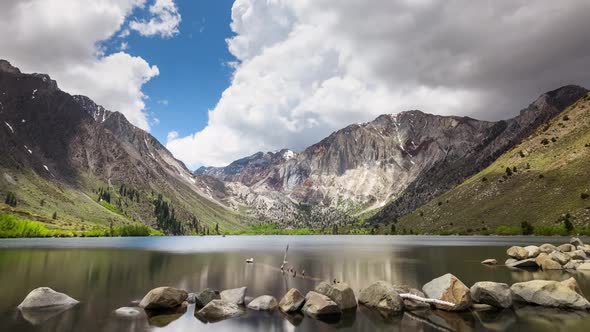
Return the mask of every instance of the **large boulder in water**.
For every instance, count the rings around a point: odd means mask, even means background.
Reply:
[[[208,288],[204,290],[195,295],[195,303],[197,307],[201,308],[205,306],[210,302],[217,299],[221,299],[221,296],[219,291],[211,288]]]
[[[213,323],[214,322],[218,322],[230,318],[239,316],[244,314],[244,310],[234,303],[228,303],[221,300],[212,300],[204,307],[195,313],[196,317],[202,320]]]
[[[576,248],[580,246],[584,246],[584,243],[577,237],[572,237],[570,240],[570,244],[571,244],[576,247]]]
[[[61,306],[72,306],[80,302],[63,293],[57,292],[52,289],[48,287],[40,287],[31,291],[19,305],[18,308],[21,309],[34,309],[54,307]]]
[[[516,283],[511,286],[515,301],[523,302],[542,306],[563,308],[566,309],[590,309],[590,302],[575,290],[572,286],[572,281],[568,280],[561,282],[546,280],[535,280],[526,282]]]
[[[448,302],[453,304],[452,306],[444,304],[435,303],[435,306],[440,309],[450,311],[459,311],[464,310],[470,307],[472,303],[470,293],[470,289],[456,277],[449,273],[433,280],[423,286],[423,291],[427,297],[438,300]]]
[[[512,293],[509,286],[505,283],[489,282],[484,281],[475,283],[470,289],[470,293],[472,300],[478,303],[488,304],[489,305],[500,308],[508,308],[512,306]]]
[[[566,252],[570,252],[576,250],[576,247],[571,244],[567,243],[569,244],[563,244],[557,247],[558,250],[565,253]]]
[[[569,255],[564,253],[564,252],[559,251],[555,251],[550,254],[549,255],[550,258],[556,261],[562,265],[566,264],[571,258]]]
[[[506,266],[516,268],[538,268],[538,266],[536,262],[536,258],[528,258],[530,259],[525,259],[506,263]]]
[[[507,255],[513,258],[518,260],[522,260],[528,258],[528,252],[523,247],[517,246],[511,246],[507,251]]]
[[[540,253],[540,250],[538,246],[530,245],[523,248],[527,251],[528,257],[529,258],[533,258],[537,257]]]
[[[325,295],[338,304],[339,308],[342,310],[352,309],[357,307],[357,300],[353,291],[348,284],[344,283],[336,283],[336,284],[324,281],[319,284],[315,287],[315,292]]]
[[[551,244],[544,244],[540,246],[539,245],[539,249],[541,253],[549,254],[550,253],[558,249],[557,248],[557,247]]]
[[[384,281],[377,281],[361,291],[359,295],[359,303],[360,303],[368,307],[376,308],[380,311],[388,313],[394,313],[402,311],[404,307],[403,301],[394,287],[390,284]]]
[[[233,303],[239,305],[243,305],[244,303],[245,296],[247,289],[247,287],[242,287],[240,288],[230,289],[222,291],[220,295],[221,295],[221,300],[222,300],[227,303]]]
[[[270,311],[275,309],[278,305],[277,301],[276,300],[273,296],[267,295],[263,295],[252,300],[247,306],[250,309],[260,311]]]
[[[188,295],[186,291],[171,287],[159,287],[149,291],[140,302],[139,306],[147,310],[163,310],[175,308],[179,306],[187,299]]]
[[[302,310],[307,314],[311,316],[321,318],[320,317],[341,315],[342,312],[338,305],[328,297],[322,294],[312,291],[307,293],[305,299],[305,303]]]
[[[305,299],[301,293],[297,289],[293,288],[286,293],[280,301],[279,306],[280,310],[286,313],[290,313],[299,311],[303,305],[305,301]]]
[[[542,270],[546,271],[553,270],[559,270],[563,269],[562,265],[558,262],[550,258],[544,260],[541,266]]]

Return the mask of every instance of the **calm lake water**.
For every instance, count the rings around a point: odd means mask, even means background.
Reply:
[[[530,306],[496,312],[451,313],[439,311],[406,313],[398,317],[384,319],[378,314],[361,306],[356,312],[345,316],[340,322],[326,323],[302,316],[288,317],[277,311],[273,313],[249,312],[244,316],[213,324],[204,324],[193,316],[195,306],[189,306],[186,312],[174,316],[132,320],[115,317],[112,311],[144,296],[150,289],[160,286],[174,286],[191,292],[209,287],[223,289],[248,286],[247,296],[273,295],[279,299],[292,286],[303,292],[310,290],[322,279],[347,281],[356,292],[376,280],[385,280],[395,284],[403,284],[418,288],[434,278],[449,272],[457,276],[469,287],[477,281],[517,282],[538,279],[562,280],[575,276],[586,295],[590,295],[590,274],[555,272],[550,273],[508,269],[504,266],[490,267],[481,265],[480,261],[486,258],[496,258],[500,263],[506,259],[505,250],[512,244],[565,243],[568,238],[514,237],[361,236],[229,236],[225,237],[190,237],[31,239],[0,240],[0,331],[216,331],[414,331],[590,331],[590,314],[586,312],[564,311]],[[40,286],[48,286],[82,301],[73,309],[54,315],[24,316],[15,308],[31,290]],[[298,270],[305,269],[307,278],[285,276],[278,271],[286,244],[290,244],[288,263]],[[245,264],[245,258],[255,258],[255,264]]]

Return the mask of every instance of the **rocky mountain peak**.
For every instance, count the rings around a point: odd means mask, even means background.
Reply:
[[[19,69],[13,66],[12,66],[10,62],[6,60],[0,59],[0,72],[3,72],[15,74],[19,74],[21,73]]]

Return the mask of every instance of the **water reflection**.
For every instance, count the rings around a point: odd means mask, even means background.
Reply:
[[[16,241],[0,240],[0,255],[1,331],[190,331],[194,330],[222,332],[227,331],[404,331],[409,330],[502,331],[513,330],[530,331],[581,330],[590,328],[590,319],[585,313],[542,310],[538,307],[524,307],[513,310],[455,313],[440,311],[415,311],[392,317],[385,317],[378,312],[361,306],[357,311],[344,315],[337,321],[323,322],[301,315],[286,315],[278,311],[263,313],[248,311],[243,316],[212,324],[201,322],[194,315],[194,306],[183,307],[178,311],[135,319],[123,319],[112,314],[114,310],[142,297],[150,289],[160,286],[173,286],[194,292],[208,287],[223,289],[247,286],[249,296],[268,294],[279,298],[290,288],[296,288],[304,293],[312,289],[319,280],[346,280],[357,293],[373,281],[382,280],[417,288],[434,278],[448,272],[455,274],[467,285],[486,280],[509,283],[538,279],[564,280],[573,275],[563,271],[537,271],[513,270],[501,266],[489,267],[478,263],[485,258],[505,259],[505,248],[519,239],[492,237],[474,239],[434,237],[250,237],[198,238],[120,239],[46,239],[20,242],[25,248],[19,248]],[[48,286],[80,300],[80,304],[66,312],[19,313],[15,308],[29,291],[39,286]],[[278,267],[282,261],[284,246],[290,242],[289,265],[299,271],[305,269],[307,276],[303,278],[280,273]],[[590,295],[590,274],[574,273],[583,291]],[[255,257],[255,264],[244,264],[245,258]],[[552,242],[556,240],[537,239],[537,243]],[[522,239],[523,243],[531,243],[535,239]]]

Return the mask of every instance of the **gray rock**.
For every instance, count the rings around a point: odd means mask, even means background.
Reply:
[[[377,281],[361,291],[359,295],[359,303],[360,303],[368,307],[372,307],[388,313],[399,312],[403,310],[404,304],[399,294],[392,285],[384,281]]]
[[[513,258],[518,260],[522,260],[528,258],[528,253],[523,247],[517,246],[511,246],[507,251],[507,255]]]
[[[421,301],[417,301],[410,299],[406,298],[402,298],[405,309],[410,311],[423,309],[430,308],[429,304]],[[394,285],[393,287],[395,291],[399,294],[410,294],[418,296],[424,298],[427,296],[421,291],[417,289],[402,285]]]
[[[533,258],[537,257],[540,253],[540,250],[538,246],[530,245],[523,248],[526,250],[528,254],[528,258]]]
[[[496,310],[496,307],[495,307],[491,305],[480,303],[473,303],[471,308],[475,311],[487,311]]]
[[[260,311],[270,311],[276,309],[278,305],[277,300],[272,296],[267,295],[263,295],[252,300],[247,306],[250,309]]]
[[[280,310],[286,313],[290,313],[299,311],[303,305],[305,301],[305,299],[301,293],[296,289],[292,288],[285,294],[279,303]]]
[[[247,287],[242,287],[240,288],[230,289],[222,291],[220,295],[221,295],[221,300],[222,300],[227,303],[233,303],[239,305],[243,305],[244,303],[245,296],[247,289]]]
[[[516,262],[517,262],[517,260],[512,258],[510,258],[505,261],[505,265],[508,266]]]
[[[485,260],[481,262],[481,264],[488,265],[497,265],[498,263],[496,259],[491,258],[489,259],[485,259]]]
[[[435,279],[424,285],[422,289],[426,296],[430,298],[449,302],[454,304],[454,306],[449,306],[442,304],[435,304],[436,307],[443,310],[452,311],[459,311],[467,309],[471,306],[472,302],[470,294],[470,289],[465,286],[457,277],[449,273]]]
[[[563,285],[567,287],[584,297],[584,295],[575,278],[572,277],[568,279],[560,282]]]
[[[526,282],[516,283],[511,286],[515,302],[516,301],[550,307],[555,307],[569,309],[590,309],[590,302],[571,288],[570,283],[561,283],[556,281],[544,280],[535,280]]]
[[[40,287],[31,291],[19,305],[18,308],[21,309],[32,309],[53,307],[60,306],[72,306],[80,302],[63,293],[57,292],[52,289],[48,287]]]
[[[137,307],[123,307],[116,309],[114,312],[116,316],[124,318],[141,318],[145,316],[145,312],[139,308]]]
[[[541,252],[535,259],[535,261],[539,267],[542,267],[543,262],[548,259],[550,259],[548,254]]]
[[[348,284],[344,283],[339,283],[335,284],[325,281],[324,281],[319,284],[315,287],[315,292],[322,294],[328,297],[333,301],[338,304],[339,308],[342,310],[352,309],[357,307],[357,302],[356,297],[353,291]]]
[[[505,283],[489,282],[477,282],[471,287],[470,292],[471,298],[476,302],[491,305],[495,307],[502,308],[508,308],[512,306],[512,293],[509,286]]]
[[[557,248],[557,247],[551,244],[544,244],[540,246],[539,245],[539,249],[541,253],[545,253],[548,254],[558,249]]]
[[[582,264],[582,262],[577,260],[570,260],[568,263],[563,266],[563,269],[572,270],[576,270],[578,266]]]
[[[208,288],[198,293],[195,298],[195,303],[197,307],[201,308],[205,306],[210,302],[214,300],[220,300],[221,296],[219,291],[211,288]]]
[[[559,246],[558,245],[557,249],[562,252],[570,252],[576,250],[575,246],[574,246],[570,244],[563,244]]]
[[[159,287],[149,291],[140,302],[139,306],[147,310],[162,310],[175,308],[179,306],[187,299],[188,295],[186,291],[178,289],[171,287]]]
[[[521,260],[514,262],[512,262],[508,264],[505,264],[509,267],[518,268],[538,268],[538,266],[535,258],[530,258],[528,259]]]
[[[570,240],[570,244],[571,244],[576,247],[581,246],[585,245],[584,244],[578,237],[572,237]]]
[[[341,315],[342,312],[338,305],[328,297],[322,294],[312,291],[307,293],[305,299],[305,303],[302,309],[302,311],[311,316],[315,317],[319,317],[337,315]]]
[[[204,307],[194,314],[196,317],[211,323],[217,322],[242,315],[246,312],[235,303],[228,303],[221,300],[216,299],[211,301]]]
[[[571,257],[563,252],[559,251],[555,251],[550,254],[549,255],[550,258],[558,262],[562,265],[566,264],[571,258]]]
[[[550,258],[548,258],[544,260],[541,266],[541,267],[544,271],[553,270],[559,270],[563,269],[562,265],[558,262]]]
[[[196,303],[196,294],[194,293],[188,293],[187,299],[186,300],[189,304],[193,304]]]
[[[567,253],[570,257],[571,259],[582,260],[586,260],[588,257],[585,251],[583,250],[577,250]]]

